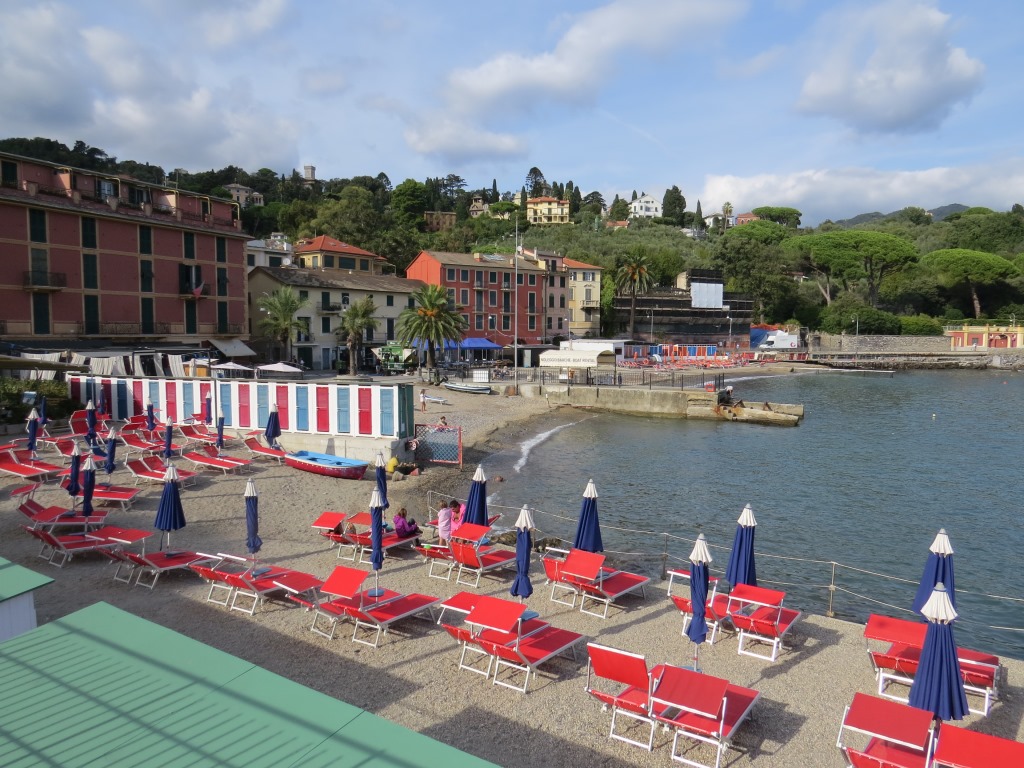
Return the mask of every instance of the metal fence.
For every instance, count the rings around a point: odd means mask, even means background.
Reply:
[[[915,615],[910,609],[919,581],[836,561],[784,555],[757,550],[758,584],[787,591],[787,603],[803,610],[862,623],[870,613]],[[1024,598],[975,592],[957,588],[958,630],[972,645],[1020,658],[1024,656]],[[608,560],[618,567],[665,580],[669,571],[675,569],[689,570],[689,558],[695,539],[661,531],[619,527],[601,524]],[[548,512],[531,508],[536,526],[534,544],[566,548],[571,546],[579,514]],[[488,504],[488,512],[502,514],[494,530],[511,530],[521,508]],[[709,544],[713,560],[710,572],[724,578],[731,547]],[[428,506],[432,517],[452,496],[429,491]],[[977,615],[1006,616],[1006,622],[995,623],[976,620]]]
[[[463,463],[462,426],[415,424],[415,458],[417,462],[458,465],[461,469]]]

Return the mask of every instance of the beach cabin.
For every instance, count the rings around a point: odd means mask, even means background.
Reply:
[[[35,590],[52,582],[52,578],[44,576],[0,557],[0,643],[36,628],[37,624],[37,616],[34,601]]]

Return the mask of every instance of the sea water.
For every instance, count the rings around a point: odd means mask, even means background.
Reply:
[[[828,610],[833,561],[837,562],[832,608],[837,616],[862,621],[871,611],[913,618],[908,611],[936,532],[945,527],[952,542],[960,614],[956,630],[962,643],[1024,659],[1024,588],[1020,422],[1024,407],[1024,375],[1001,371],[875,373],[835,372],[744,378],[741,369],[728,376],[738,398],[804,404],[806,412],[798,428],[627,416],[563,409],[542,425],[540,433],[487,459],[484,470],[507,481],[490,484],[491,503],[517,508],[523,505],[575,519],[588,478],[595,480],[606,553],[653,573],[685,564],[694,537],[703,532],[711,546],[714,573],[724,573],[740,510],[749,502],[757,519],[756,547],[759,584],[788,591],[787,604],[816,613]],[[540,514],[542,533],[572,539],[573,523]]]

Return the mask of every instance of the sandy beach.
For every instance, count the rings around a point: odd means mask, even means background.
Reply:
[[[610,717],[586,692],[586,648],[581,644],[576,662],[565,658],[547,666],[525,696],[458,669],[458,646],[436,623],[414,620],[397,625],[376,649],[350,642],[351,624],[341,625],[333,641],[309,632],[312,615],[289,603],[269,602],[252,617],[205,602],[207,586],[189,572],[166,575],[152,591],[114,582],[107,560],[84,554],[59,570],[36,558],[37,543],[24,533],[9,491],[22,483],[4,477],[0,521],[0,555],[56,579],[35,594],[40,624],[97,601],[107,602],[483,758],[508,766],[567,765],[668,765],[671,734],[658,730],[653,753],[606,738]],[[728,632],[700,650],[704,672],[759,690],[761,697],[722,764],[740,766],[843,766],[835,741],[844,709],[857,691],[874,692],[875,684],[859,625],[806,614],[791,634],[787,649],[776,663],[736,655],[737,639]],[[172,548],[245,554],[244,491],[246,477],[254,477],[260,496],[261,563],[285,565],[325,579],[336,564],[349,565],[309,526],[322,510],[364,511],[373,487],[371,471],[363,481],[332,480],[261,461],[249,476],[206,475],[182,494],[188,526],[172,535]],[[463,429],[467,455],[464,469],[429,467],[420,475],[389,484],[390,514],[403,505],[417,521],[427,520],[426,492],[435,491],[465,498],[476,463],[489,452],[539,431],[552,412],[544,398],[469,395],[445,392],[448,405],[430,404],[427,414],[416,412],[417,423],[434,423],[441,416]],[[645,655],[650,663],[688,663],[694,646],[681,634],[682,618],[666,595],[667,582],[652,582],[644,598],[628,597],[603,620],[551,601],[540,563],[534,559],[532,608],[553,625],[582,633],[591,640]],[[1018,740],[1024,739],[1024,663],[1007,659],[1007,677],[990,717],[969,716],[966,726]],[[423,561],[413,550],[400,549],[385,561],[380,584],[401,592],[419,592],[446,598],[468,588],[428,576]],[[130,512],[112,511],[108,519],[113,524],[152,529],[161,485],[149,484]],[[484,579],[478,591],[507,598],[514,570]],[[51,482],[36,495],[43,504],[64,504],[68,496]],[[738,372],[742,376],[789,372],[791,365]],[[515,478],[506,478],[502,496],[515,498]],[[113,482],[131,484],[127,471],[119,468]],[[702,759],[712,759],[712,750],[702,747]]]

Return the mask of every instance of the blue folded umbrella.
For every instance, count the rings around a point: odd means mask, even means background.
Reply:
[[[387,494],[387,478],[386,467],[382,453],[378,452],[376,457],[375,472],[376,487],[380,494],[382,505],[382,509],[386,509],[390,506]]]
[[[920,612],[929,621],[917,669],[910,689],[909,700],[910,705],[932,713],[937,719],[945,721],[963,719],[968,711],[968,707],[952,625],[957,616],[944,585],[939,582]]]
[[[529,576],[532,552],[532,538],[531,531],[535,526],[530,510],[524,505],[516,522],[516,575],[510,590],[510,594],[522,600],[531,596],[534,591]]]
[[[158,505],[154,526],[158,530],[167,533],[167,544],[170,544],[170,532],[186,527],[186,522],[180,496],[179,477],[176,468],[172,466],[167,469],[164,478],[164,486]]]
[[[945,529],[940,529],[932,544],[919,587],[915,596],[912,607],[915,612],[920,612],[922,608],[929,598],[936,584],[941,583],[946,587],[948,597],[954,608],[956,607],[955,582],[953,564],[953,550],[948,536]]]
[[[741,584],[757,586],[754,547],[754,542],[756,527],[756,522],[749,503],[744,509],[739,518],[733,546],[726,572],[726,578],[734,586]]]
[[[244,494],[246,511],[246,520],[247,536],[246,543],[247,551],[253,555],[259,552],[263,544],[259,534],[258,496],[253,478],[248,478]]]
[[[462,523],[471,523],[484,526],[488,524],[486,480],[482,467],[478,466],[472,480],[466,504],[466,509],[462,519]]]
[[[604,551],[597,509],[597,496],[596,486],[591,478],[586,487],[573,543],[574,548],[596,553]]]

